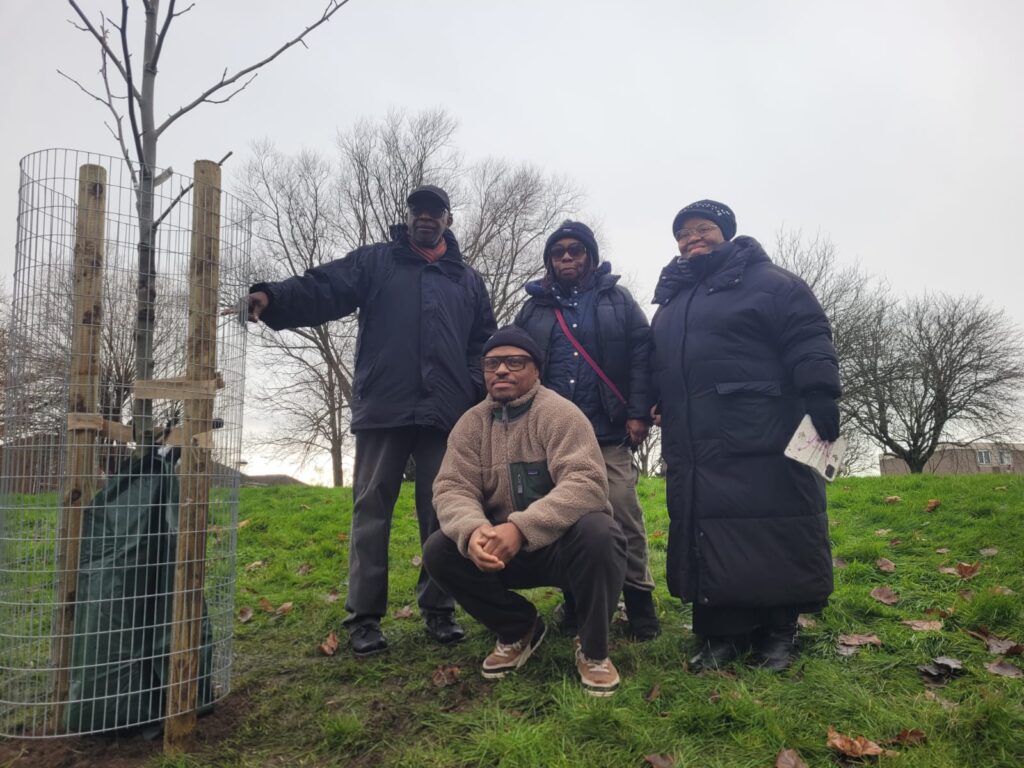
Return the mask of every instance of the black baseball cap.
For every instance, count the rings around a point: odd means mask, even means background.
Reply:
[[[423,201],[440,202],[446,210],[451,210],[449,199],[447,194],[444,190],[437,186],[426,184],[418,187],[411,192],[407,198],[407,204],[411,206],[417,201]]]

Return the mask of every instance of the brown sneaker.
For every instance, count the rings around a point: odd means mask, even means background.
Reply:
[[[481,667],[482,677],[490,679],[499,679],[504,677],[507,672],[517,669],[523,666],[545,637],[547,629],[539,614],[532,628],[526,635],[516,642],[509,644],[503,643],[499,640],[496,644],[495,648],[484,660]]]
[[[620,683],[620,677],[610,658],[599,660],[590,659],[583,654],[578,637],[576,643],[575,664],[584,688],[590,695],[603,697],[610,696],[615,692]]]

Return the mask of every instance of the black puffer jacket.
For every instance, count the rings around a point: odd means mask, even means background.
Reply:
[[[805,412],[803,396],[812,390],[840,396],[838,365],[827,318],[805,282],[773,264],[754,239],[741,236],[709,253],[681,262],[674,259],[663,271],[653,299],[659,306],[652,322],[654,345],[652,370],[662,417],[662,451],[668,468],[667,503],[671,517],[666,578],[672,595],[707,606],[777,606],[823,603],[832,590],[832,572],[823,480],[810,469],[784,456],[784,449]]]
[[[625,434],[625,422],[629,419],[650,420],[649,411],[653,403],[650,378],[650,326],[643,311],[626,288],[618,285],[619,277],[606,270],[596,276],[596,348],[587,350],[625,398],[627,403],[622,404],[603,382],[599,382],[599,392],[603,413],[600,417],[607,420],[620,441]],[[546,371],[553,332],[557,323],[554,312],[558,305],[557,300],[540,280],[525,287],[530,296],[513,323],[528,332],[543,350]],[[608,433],[595,425],[596,434]]]
[[[463,261],[455,236],[446,231],[447,253],[433,265],[410,248],[405,227],[395,227],[392,242],[361,247],[342,258],[281,282],[255,284],[249,291],[266,291],[271,302],[260,318],[273,329],[313,326],[345,316],[358,309],[358,333],[352,407],[352,431],[417,425],[449,431],[460,416],[485,395],[479,361],[484,343],[496,329],[487,289],[479,275]]]

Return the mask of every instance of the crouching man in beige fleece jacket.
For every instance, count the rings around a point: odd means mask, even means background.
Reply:
[[[590,422],[574,404],[539,384],[540,349],[528,334],[514,326],[499,330],[484,345],[483,368],[489,397],[462,415],[449,436],[447,451],[432,490],[440,527],[424,544],[424,563],[431,577],[475,618],[498,636],[495,649],[482,663],[482,675],[496,679],[522,666],[542,641],[547,630],[534,605],[514,590],[548,585],[570,590],[576,596],[579,625],[575,664],[585,689],[593,695],[610,696],[619,685],[619,676],[608,655],[608,627],[624,580],[626,541],[611,515],[604,461]]]

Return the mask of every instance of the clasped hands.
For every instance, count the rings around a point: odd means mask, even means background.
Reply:
[[[474,530],[469,539],[468,558],[483,572],[494,572],[502,570],[521,549],[525,541],[523,535],[514,524],[505,522],[496,526],[485,524]]]

